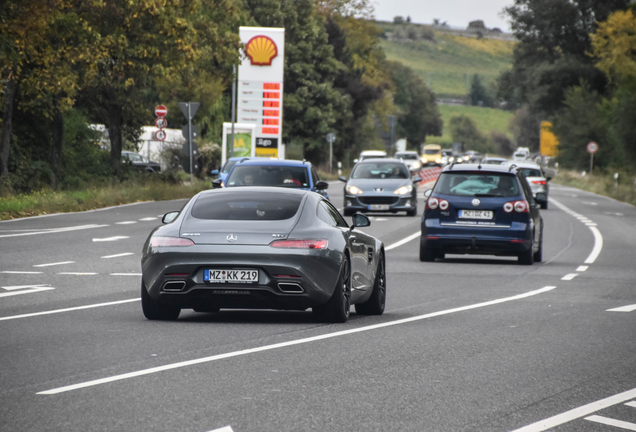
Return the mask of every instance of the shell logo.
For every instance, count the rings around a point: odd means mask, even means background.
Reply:
[[[264,35],[260,35],[252,38],[246,43],[245,50],[246,54],[250,59],[251,65],[260,66],[271,66],[273,60],[278,54],[277,46],[272,39]]]

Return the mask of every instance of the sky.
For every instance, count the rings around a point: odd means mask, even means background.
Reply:
[[[432,24],[434,18],[440,19],[440,22],[445,22],[452,27],[466,27],[470,21],[483,20],[487,28],[498,27],[507,33],[511,30],[506,18],[499,16],[504,7],[513,5],[514,0],[372,0],[375,4],[375,19],[383,21],[393,21],[394,16],[411,17],[411,22],[422,24]]]

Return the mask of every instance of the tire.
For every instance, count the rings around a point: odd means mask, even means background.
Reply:
[[[533,247],[531,246],[528,251],[522,253],[518,255],[518,260],[519,264],[524,265],[532,265],[534,261],[534,258]]]
[[[542,203],[541,204],[541,208],[544,209],[548,209],[548,202],[546,201]]]
[[[348,320],[350,312],[351,273],[351,269],[349,259],[345,257],[336,286],[332,295],[328,302],[324,305],[313,307],[312,311],[320,321],[331,323],[343,323]]]
[[[430,249],[423,246],[421,240],[420,244],[419,259],[423,262],[432,262],[435,260],[435,256],[434,252]]]
[[[177,307],[159,303],[153,300],[148,293],[142,280],[141,289],[141,302],[144,315],[148,320],[177,320],[181,309]]]
[[[414,209],[406,212],[407,216],[408,216],[412,217],[417,215],[417,208]]]
[[[542,262],[542,258],[543,238],[543,233],[542,231],[539,245],[539,249],[533,255],[533,260],[538,263]]]
[[[385,309],[386,299],[386,266],[384,254],[382,253],[379,260],[372,293],[369,299],[365,303],[357,304],[355,306],[356,313],[362,315],[382,315]]]

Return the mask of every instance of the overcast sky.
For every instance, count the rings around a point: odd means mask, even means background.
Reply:
[[[385,21],[392,21],[395,16],[411,17],[412,22],[423,24],[432,24],[434,18],[438,18],[442,22],[447,22],[449,26],[460,27],[466,27],[471,20],[483,20],[487,28],[498,27],[509,33],[510,27],[506,18],[499,16],[503,8],[513,4],[514,0],[373,0],[375,4],[375,19]]]

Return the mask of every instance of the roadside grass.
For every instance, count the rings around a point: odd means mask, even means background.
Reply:
[[[514,113],[497,109],[473,106],[457,105],[446,105],[439,104],[438,107],[444,123],[442,137],[428,136],[425,142],[427,144],[439,144],[445,147],[450,147],[453,141],[450,133],[449,126],[450,120],[453,116],[462,115],[472,118],[475,123],[482,134],[487,135],[494,130],[498,131],[506,135],[511,139],[514,139],[508,128],[509,123],[514,115]]]
[[[551,182],[573,187],[605,196],[634,205],[636,205],[636,193],[634,176],[627,173],[619,173],[619,180],[616,186],[614,182],[613,174],[608,174],[602,173],[582,176],[580,172],[560,169],[558,174]]]
[[[84,190],[68,191],[61,191],[43,190],[28,194],[23,194],[0,197],[0,220],[6,220],[31,216],[59,213],[83,211],[137,202],[172,200],[176,199],[189,198],[200,191],[211,188],[211,180],[196,180],[191,184],[172,184],[152,179],[144,181],[134,180],[114,185],[90,187]]]

